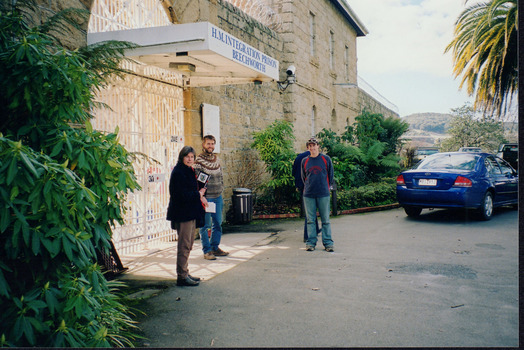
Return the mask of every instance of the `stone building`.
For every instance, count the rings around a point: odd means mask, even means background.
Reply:
[[[356,39],[367,34],[367,30],[345,0],[68,0],[39,0],[42,12],[34,18],[41,18],[67,7],[75,7],[92,11],[89,20],[81,24],[86,31],[62,38],[64,46],[71,48],[110,39],[131,41],[139,44],[138,48],[126,53],[138,62],[126,66],[132,73],[117,81],[100,94],[99,99],[111,106],[112,110],[93,111],[96,117],[92,125],[101,130],[113,131],[118,125],[121,140],[130,151],[140,152],[151,157],[136,164],[136,174],[144,190],[130,196],[127,224],[116,229],[114,235],[115,244],[120,251],[131,252],[174,237],[165,218],[168,196],[169,174],[183,145],[192,145],[198,152],[203,134],[212,133],[218,137],[217,149],[222,160],[226,187],[224,195],[226,210],[231,204],[232,188],[246,186],[240,179],[246,168],[245,159],[255,153],[250,148],[253,132],[262,130],[274,121],[283,119],[293,122],[296,140],[295,151],[302,151],[306,140],[326,127],[340,133],[366,107],[387,115],[396,115],[395,111],[386,106],[358,86]],[[286,69],[290,66],[296,67],[294,83],[288,84]]]
[[[297,149],[302,149],[307,139],[316,134],[324,128],[333,130],[339,133],[344,130],[345,126],[352,123],[360,111],[358,103],[357,72],[357,37],[366,35],[367,30],[344,0],[336,1],[311,1],[281,1],[279,10],[283,23],[281,34],[284,44],[282,59],[282,66],[292,65],[296,67],[296,84],[290,86],[288,91],[283,94],[284,108],[284,117],[295,125]]]

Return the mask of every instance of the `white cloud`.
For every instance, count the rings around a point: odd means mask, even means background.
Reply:
[[[463,91],[458,91],[459,79],[454,79],[453,75],[452,52],[443,53],[452,40],[455,22],[465,8],[464,0],[346,0],[370,33],[357,39],[358,74],[367,81],[386,98],[398,106],[401,116],[413,113],[431,112],[448,113],[450,109],[458,107],[472,99]],[[481,0],[469,0],[467,6]]]
[[[452,68],[452,57],[451,53],[444,54],[444,50],[452,39],[454,23],[463,9],[463,2],[456,0],[427,0],[418,2],[398,0],[348,0],[350,4],[369,31],[368,36],[357,39],[357,48],[359,55],[359,71],[387,72],[392,73],[403,71],[430,72],[437,76],[450,76]]]

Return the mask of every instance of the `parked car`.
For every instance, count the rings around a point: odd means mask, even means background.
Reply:
[[[497,156],[505,160],[506,161],[518,172],[518,143],[508,143],[506,144],[501,144],[499,147],[498,151]]]
[[[481,153],[482,151],[483,150],[479,147],[462,147],[457,151],[462,152],[466,152]]]
[[[419,215],[423,208],[454,208],[475,209],[483,221],[491,219],[494,208],[505,205],[518,205],[518,174],[507,162],[496,156],[487,153],[445,152],[429,156],[419,163],[413,169],[402,172],[397,178],[397,198],[399,203],[404,209],[408,216],[415,217]]]
[[[417,147],[417,148],[414,153],[413,162],[415,164],[428,156],[439,152],[439,149],[435,147]]]

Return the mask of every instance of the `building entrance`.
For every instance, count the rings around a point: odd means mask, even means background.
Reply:
[[[121,79],[117,78],[105,89],[98,94],[98,101],[110,107],[93,110],[95,117],[92,123],[94,128],[101,131],[114,132],[117,127],[120,141],[128,150],[137,156],[134,165],[135,173],[143,190],[128,194],[125,224],[113,229],[113,242],[120,255],[147,249],[167,241],[174,241],[176,233],[165,218],[169,197],[169,175],[176,162],[180,150],[183,146],[183,99],[182,76],[175,72],[138,63],[124,62],[123,67],[132,72]],[[88,32],[92,33],[167,25],[171,24],[158,0],[126,0],[122,1],[106,0],[95,0],[92,7]]]

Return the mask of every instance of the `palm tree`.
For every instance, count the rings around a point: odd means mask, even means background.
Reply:
[[[454,63],[453,74],[457,77],[463,74],[460,88],[467,87],[467,91],[470,96],[475,95],[475,107],[489,114],[501,116],[506,113],[518,89],[518,0],[493,0],[472,5],[465,9],[457,20],[455,26],[455,37],[447,47],[445,52],[452,50]]]

